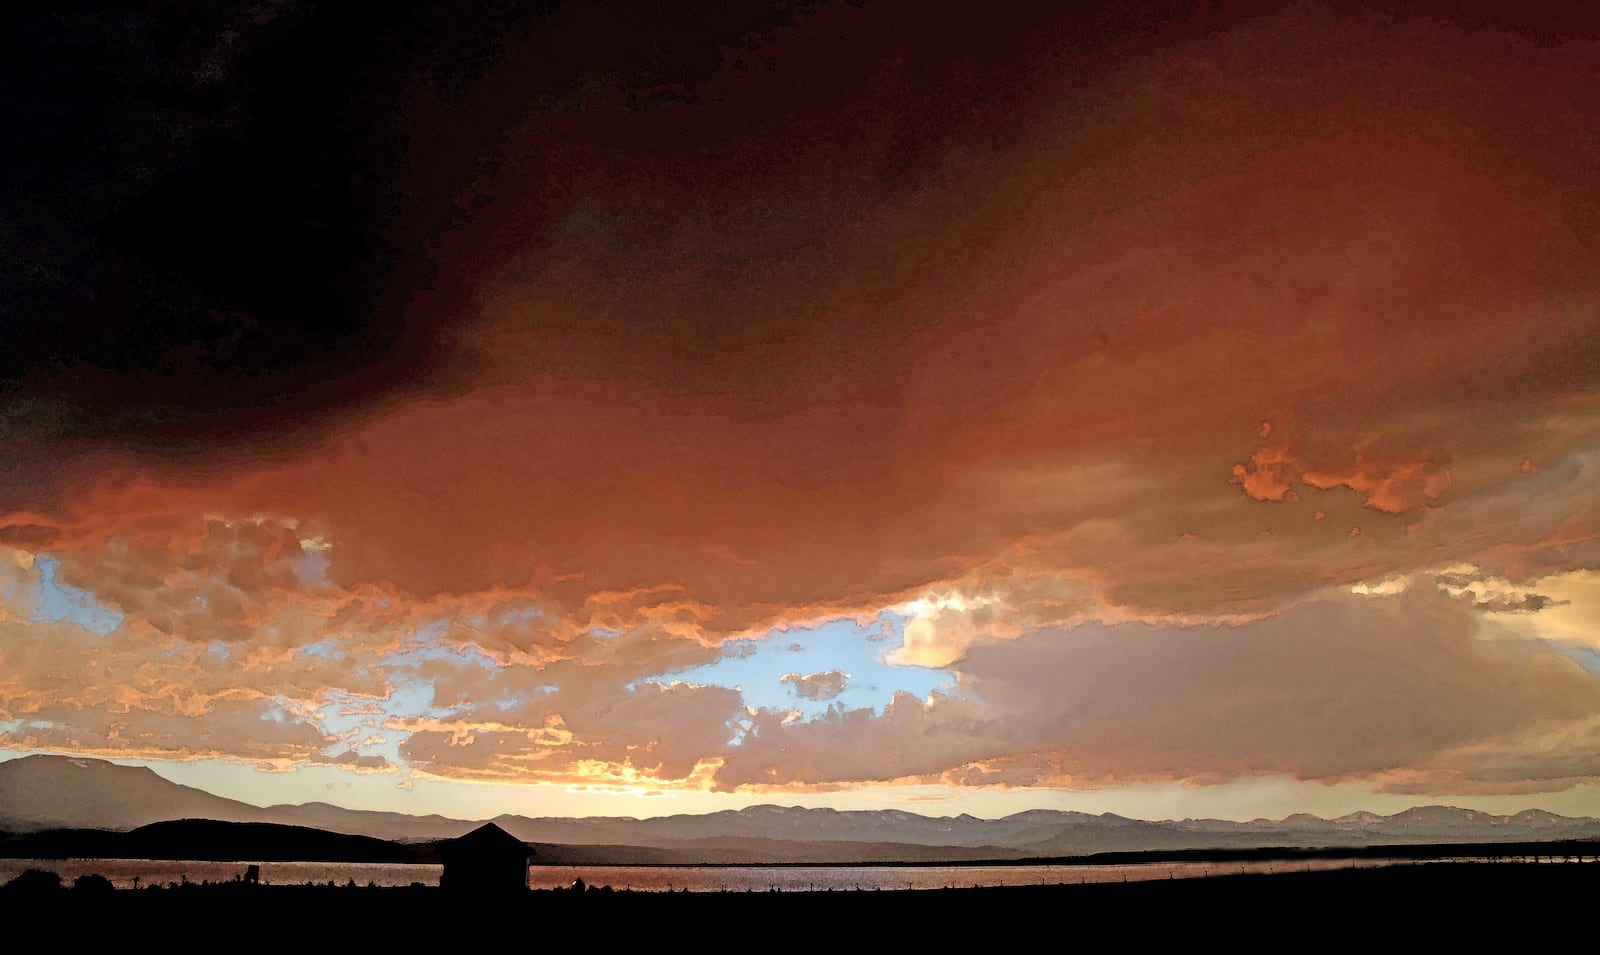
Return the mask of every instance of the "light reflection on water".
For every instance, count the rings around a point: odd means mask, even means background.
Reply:
[[[832,891],[959,888],[1134,881],[1174,878],[1194,878],[1245,872],[1283,872],[1393,864],[1396,860],[1317,860],[1306,862],[1190,863],[1091,866],[1084,865],[824,866],[743,866],[686,868],[608,866],[534,867],[529,882],[535,888],[564,887],[580,876],[587,885],[650,891],[688,890],[693,891]]]
[[[0,859],[0,885],[31,867],[47,870],[62,876],[63,884],[69,886],[78,876],[96,874],[107,878],[118,888],[167,884],[175,882],[229,882],[243,875],[250,863],[165,860],[78,859],[53,860]],[[409,864],[304,862],[263,862],[259,864],[261,881],[270,884],[303,884],[307,882],[346,884],[352,880],[358,885],[405,886],[415,882],[437,886],[442,867],[438,865]]]
[[[1247,873],[1282,873],[1411,864],[1418,860],[1367,858],[1221,862],[1184,862],[1123,865],[789,866],[656,867],[640,866],[532,866],[528,884],[535,889],[566,888],[580,877],[588,886],[641,891],[855,891],[953,888],[1185,879]],[[80,875],[99,874],[121,888],[182,882],[226,882],[242,876],[249,863],[94,859],[58,860],[0,859],[0,885],[31,867],[54,871],[68,885]],[[367,863],[261,862],[261,881],[268,884],[328,883],[387,886],[438,885],[440,865]],[[1491,861],[1483,859],[1452,859],[1439,861]]]

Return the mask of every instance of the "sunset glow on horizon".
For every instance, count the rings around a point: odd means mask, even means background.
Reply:
[[[44,751],[149,765],[170,779],[257,804],[304,802],[444,815],[652,815],[776,804],[990,816],[1048,807],[1152,818],[1333,815],[1434,804],[1600,816],[1600,71],[1600,15],[1586,6],[1485,4],[1441,16],[1428,4],[999,4],[882,2],[746,3],[691,15],[672,3],[508,4],[492,15],[430,2],[375,13],[309,0],[224,13],[28,14],[37,49],[18,107],[0,237],[0,760]]]

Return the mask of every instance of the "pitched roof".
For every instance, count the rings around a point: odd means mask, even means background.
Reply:
[[[443,843],[440,847],[440,855],[446,859],[493,855],[506,856],[517,854],[524,858],[534,855],[533,849],[494,823],[487,823],[461,836]]]

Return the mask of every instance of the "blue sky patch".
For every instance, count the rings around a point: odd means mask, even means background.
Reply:
[[[724,647],[724,657],[705,665],[648,678],[639,682],[669,683],[673,681],[740,688],[748,706],[780,711],[799,710],[807,720],[821,715],[834,706],[850,709],[870,708],[880,713],[896,692],[906,691],[924,699],[932,691],[955,683],[953,671],[912,666],[895,666],[884,662],[885,655],[902,646],[904,617],[886,612],[864,626],[849,619],[837,619],[811,627],[775,627],[759,639],[732,641]],[[838,695],[830,695],[834,681],[825,676],[809,681],[803,678],[835,671],[846,675]],[[802,695],[809,686],[818,698]],[[785,680],[792,673],[797,679]]]
[[[330,563],[326,547],[322,548],[309,548],[294,563],[293,568],[296,575],[304,582],[310,584],[328,584],[327,573]]]
[[[69,622],[98,635],[103,636],[120,626],[124,615],[99,604],[89,592],[62,584],[57,579],[59,562],[51,557],[39,554],[34,562],[39,575],[34,601],[35,611],[30,617],[32,621],[42,623]]]

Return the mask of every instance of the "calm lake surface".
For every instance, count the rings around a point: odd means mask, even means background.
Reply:
[[[1416,864],[1414,859],[1363,858],[1285,861],[1152,863],[1131,865],[877,866],[532,866],[528,884],[535,889],[566,888],[580,877],[588,886],[641,891],[823,891],[933,889],[952,887],[1063,884],[1200,878],[1241,873],[1277,873]],[[174,882],[225,882],[242,875],[249,862],[216,862],[86,859],[60,860],[0,859],[0,885],[31,867],[57,872],[67,884],[80,875],[101,874],[119,888]],[[437,886],[441,866],[371,863],[261,862],[261,881],[268,884],[348,883],[403,886],[415,883]],[[1438,861],[1490,861],[1471,858]]]

